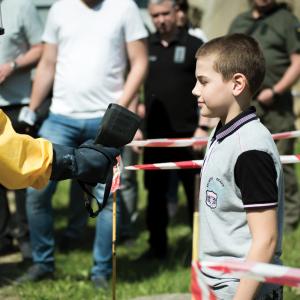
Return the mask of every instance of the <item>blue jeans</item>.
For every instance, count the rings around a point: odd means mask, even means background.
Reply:
[[[50,272],[54,270],[54,246],[53,215],[51,201],[53,195],[56,189],[57,181],[50,181],[48,185],[42,190],[37,190],[32,188],[28,189],[27,196],[27,209],[34,263],[44,264]],[[39,134],[54,143],[75,147],[90,139],[94,139],[101,120],[100,118],[90,119],[74,119],[60,115],[50,114],[41,127]],[[103,273],[106,277],[111,271],[111,219],[106,216],[111,215],[111,211],[108,205],[100,214],[97,219],[96,234],[94,246],[94,260],[99,270],[103,270]],[[70,219],[72,224],[68,226],[68,233],[70,237],[78,237],[78,234],[84,229],[87,219],[87,214],[84,208],[83,192],[75,181],[72,181],[70,196],[71,204],[70,202],[71,215]],[[96,193],[98,199],[102,199],[104,185],[99,184],[95,189],[94,193]]]

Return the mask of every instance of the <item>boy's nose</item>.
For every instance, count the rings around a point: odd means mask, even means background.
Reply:
[[[199,84],[197,83],[196,83],[192,91],[192,94],[197,97],[200,97],[201,96]]]

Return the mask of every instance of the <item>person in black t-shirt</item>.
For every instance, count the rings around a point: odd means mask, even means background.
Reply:
[[[146,114],[145,119],[145,130],[146,138],[185,138],[195,136],[207,136],[206,127],[202,127],[199,119],[197,105],[191,91],[195,82],[195,53],[202,44],[202,40],[189,35],[187,31],[178,29],[176,25],[176,4],[174,0],[149,1],[148,9],[157,31],[148,38],[149,54],[149,71],[144,85]],[[166,230],[168,222],[167,203],[167,192],[171,172],[167,171],[145,172],[145,186],[148,191],[147,224],[150,234],[149,244],[151,248],[143,255],[147,258],[165,258],[167,254],[168,243]],[[193,148],[146,148],[144,154],[144,163],[190,160],[194,159]],[[183,183],[188,203],[190,222],[192,224],[195,170],[179,170],[177,175]]]

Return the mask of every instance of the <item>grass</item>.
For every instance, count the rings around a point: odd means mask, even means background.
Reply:
[[[170,258],[164,263],[155,262],[142,264],[135,259],[147,248],[147,239],[148,235],[145,226],[145,201],[146,195],[142,184],[139,185],[139,207],[140,215],[137,226],[139,234],[133,246],[129,247],[117,245],[117,299],[131,299],[135,297],[166,293],[189,293],[190,271],[191,231],[187,225],[186,211],[181,188],[180,192],[181,198],[179,212],[171,222],[168,231],[171,247]],[[86,232],[86,239],[82,248],[67,255],[57,251],[55,255],[56,261],[56,276],[54,281],[49,280],[15,287],[8,282],[7,278],[12,279],[21,274],[24,269],[21,264],[11,261],[0,264],[0,299],[15,300],[19,299],[32,300],[56,300],[73,299],[101,300],[112,298],[111,291],[101,292],[95,290],[88,279],[90,269],[92,265],[92,246],[94,231],[94,220],[90,219]],[[57,234],[66,226],[67,200],[69,183],[67,181],[60,184],[53,201],[55,212],[55,225]],[[300,227],[294,232],[284,237],[283,263],[288,266],[300,267],[299,243],[300,239]],[[285,299],[290,300],[299,299],[296,290],[285,288]],[[139,182],[142,182],[142,173],[139,173]],[[297,170],[300,179],[300,164]],[[300,145],[296,148],[300,149]]]

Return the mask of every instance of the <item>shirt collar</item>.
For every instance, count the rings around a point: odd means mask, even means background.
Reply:
[[[169,45],[174,44],[172,43],[177,43],[184,38],[184,37],[186,30],[183,28],[177,28],[177,29],[173,37],[169,43]],[[156,44],[161,44],[161,38],[159,32],[155,32],[150,38],[150,42]]]
[[[255,107],[251,106],[245,111],[241,113],[225,125],[223,127],[221,121],[219,121],[212,140],[214,141],[215,139],[220,142],[224,140],[224,139],[232,134],[244,125],[249,122],[258,118],[256,114],[256,110]]]

